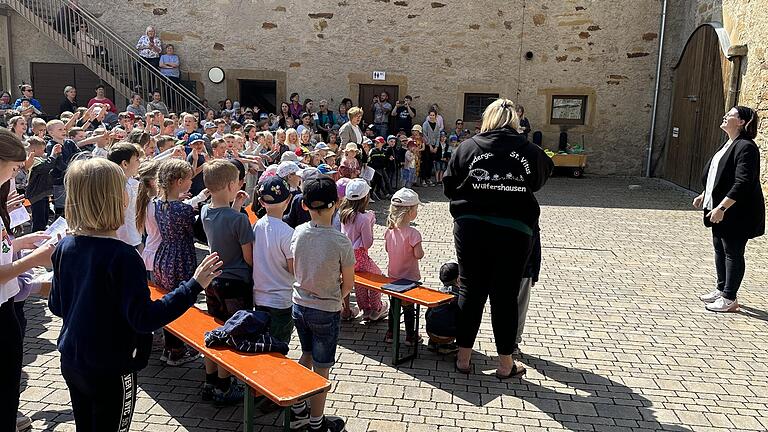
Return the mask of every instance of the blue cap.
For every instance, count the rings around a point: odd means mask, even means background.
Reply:
[[[321,174],[328,175],[336,173],[336,171],[331,168],[332,167],[327,164],[318,164],[317,169]]]
[[[214,122],[212,122],[208,121],[210,122],[205,122],[203,128],[206,129],[213,129],[217,127]]]
[[[267,177],[258,185],[257,192],[260,199],[267,204],[277,204],[287,201],[291,196],[290,185],[282,178],[276,175]]]
[[[205,140],[203,138],[202,134],[198,133],[194,133],[190,134],[187,142],[190,144],[191,144],[196,141],[200,141],[205,142]]]
[[[394,135],[390,135],[387,137],[387,141],[391,140],[392,139],[396,139],[398,138]]]
[[[182,130],[178,132],[177,131],[176,138],[180,140],[184,139],[184,135],[186,135],[186,131]]]

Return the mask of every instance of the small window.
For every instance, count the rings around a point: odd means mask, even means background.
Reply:
[[[466,122],[476,122],[481,121],[483,112],[489,104],[499,98],[499,94],[495,93],[465,93],[464,98],[463,120]]]
[[[575,125],[584,125],[585,121],[587,104],[587,96],[583,95],[552,95],[552,109],[550,119],[550,124]]]

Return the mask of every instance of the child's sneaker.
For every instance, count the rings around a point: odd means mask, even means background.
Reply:
[[[167,349],[163,348],[162,353],[161,351],[160,361],[163,362],[167,362],[168,358],[169,352]]]
[[[393,332],[392,330],[388,330],[386,333],[385,337],[384,339],[385,343],[392,343],[393,341]]]
[[[350,305],[350,309],[348,310],[342,311],[341,316],[342,319],[346,321],[350,321],[354,319],[359,315],[360,311],[358,307],[354,305]]]
[[[420,335],[416,334],[414,335],[410,335],[406,336],[406,343],[405,341],[406,346],[412,346],[415,344],[423,342],[423,338]]]
[[[213,398],[214,402],[218,405],[232,405],[237,403],[243,400],[244,394],[244,388],[236,383],[233,379],[227,391],[223,391],[217,388],[214,389]]]
[[[389,311],[389,305],[388,301],[384,300],[382,300],[382,305],[379,311],[376,311],[369,314],[368,320],[371,321],[378,321],[382,319],[388,315]]]
[[[290,430],[298,430],[303,428],[309,425],[310,417],[310,413],[309,408],[306,404],[304,408],[301,412],[297,413],[292,410],[290,412]]]
[[[196,351],[195,351],[186,347],[182,350],[177,352],[170,351],[166,362],[168,366],[179,366],[190,362],[198,359],[201,355]]]
[[[310,426],[309,431],[314,432],[345,432],[345,422],[342,418],[334,416],[324,416],[320,427],[314,428]]]
[[[438,353],[442,355],[453,354],[457,352],[458,350],[458,346],[454,343],[449,343],[447,344],[442,344],[438,346],[437,351]]]
[[[204,383],[201,392],[201,399],[204,401],[212,401],[215,389],[214,385],[209,383]]]

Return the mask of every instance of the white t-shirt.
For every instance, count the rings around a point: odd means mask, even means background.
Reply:
[[[12,242],[10,235],[6,229],[2,219],[0,219],[0,265],[7,265],[12,264],[14,252]],[[14,277],[5,283],[0,283],[0,305],[3,304],[19,292],[18,278]]]
[[[128,196],[128,205],[125,211],[125,218],[124,223],[117,231],[117,237],[129,245],[134,247],[140,245],[142,238],[136,226],[136,202],[138,194],[139,181],[130,177],[126,182],[126,189]]]
[[[714,205],[712,194],[720,162],[723,156],[732,144],[732,140],[729,139],[725,145],[713,156],[708,172],[704,197],[703,208],[707,210],[712,210]]]
[[[293,258],[290,245],[294,230],[280,219],[268,216],[259,219],[253,228],[255,238],[253,249],[253,292],[255,305],[281,309],[292,308],[293,285],[295,281],[294,275],[288,271],[287,260]]]
[[[153,271],[154,267],[155,254],[162,241],[162,237],[158,227],[155,215],[155,199],[152,199],[148,205],[146,211],[145,224],[144,224],[147,235],[144,248],[141,255],[146,267],[147,271]]]

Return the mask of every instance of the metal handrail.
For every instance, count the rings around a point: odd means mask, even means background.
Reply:
[[[137,91],[144,97],[151,91],[158,89],[170,110],[183,111],[203,110],[204,107],[197,95],[164,75],[136,51],[135,47],[131,46],[86,10],[68,0],[0,0],[0,4],[7,4],[17,12],[99,76],[127,98]],[[83,22],[87,28],[82,27]]]

